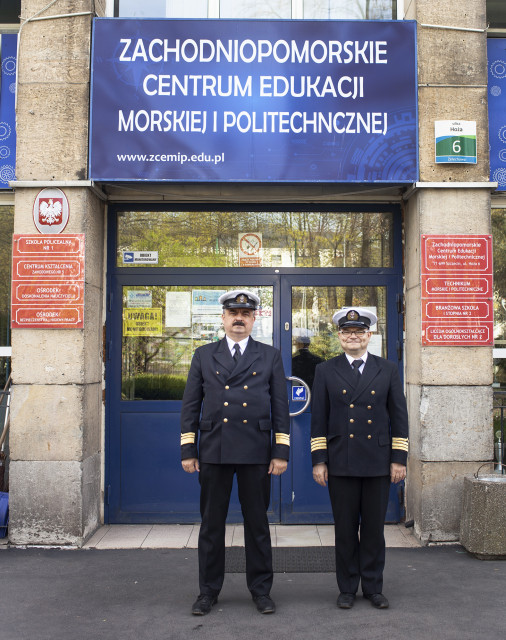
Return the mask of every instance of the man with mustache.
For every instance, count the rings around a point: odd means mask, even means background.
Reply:
[[[184,394],[181,415],[181,452],[183,469],[189,473],[198,472],[201,489],[200,506],[202,520],[198,545],[200,594],[192,607],[192,615],[206,615],[216,602],[224,580],[225,558],[225,526],[234,474],[237,478],[238,492],[244,519],[247,585],[258,611],[264,614],[275,613],[275,605],[270,596],[273,579],[271,541],[267,513],[270,500],[270,475],[281,475],[286,470],[290,447],[288,402],[285,375],[279,350],[250,338],[260,298],[250,290],[234,290],[220,296],[219,301],[223,306],[222,320],[226,335],[224,339],[199,347],[193,357]]]

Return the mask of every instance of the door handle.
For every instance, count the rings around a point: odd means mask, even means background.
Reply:
[[[308,385],[305,381],[298,377],[294,376],[289,376],[285,378],[288,381],[295,382],[305,387],[307,396],[303,407],[299,410],[295,412],[290,412],[290,417],[294,417],[300,415],[305,411],[309,405],[311,400],[311,393],[310,389]]]

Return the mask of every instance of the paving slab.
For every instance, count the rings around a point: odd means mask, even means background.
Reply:
[[[140,548],[185,548],[188,544],[191,535],[193,530],[193,525],[153,525],[150,531],[143,542]]]
[[[284,547],[318,546],[321,546],[321,542],[317,527],[316,525],[298,525],[296,528],[288,525],[276,525],[276,534],[277,546]]]

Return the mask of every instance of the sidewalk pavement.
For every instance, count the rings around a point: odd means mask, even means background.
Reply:
[[[337,592],[334,573],[276,573],[272,593],[277,605],[277,614],[267,616],[258,614],[249,596],[243,573],[227,573],[218,603],[207,617],[195,617],[190,614],[190,607],[197,594],[197,551],[192,548],[145,548],[139,545],[130,549],[100,549],[99,543],[80,550],[3,547],[0,551],[0,639],[5,640],[166,640],[197,638],[208,640],[247,640],[267,636],[282,640],[310,640],[324,636],[346,640],[387,640],[398,637],[414,640],[470,640],[506,637],[506,562],[477,560],[458,545],[428,547],[408,546],[387,548],[384,591],[390,602],[390,609],[378,611],[360,596],[351,611],[336,609]],[[143,543],[156,533],[151,528]]]
[[[196,549],[198,544],[199,524],[188,525],[105,525],[99,528],[84,545],[84,549],[163,549]],[[334,525],[270,525],[272,547],[309,547],[332,546],[334,542]],[[401,523],[385,525],[385,538],[387,547],[416,547],[420,546],[411,529],[408,529]],[[225,542],[227,547],[237,547],[244,546],[244,532],[243,525],[234,524],[226,526],[226,538]],[[0,550],[8,545],[8,538],[0,538]]]
[[[85,548],[105,549],[152,548],[197,548],[198,541],[199,525],[105,525],[98,530],[86,544]],[[334,525],[270,525],[272,547],[307,547],[330,546],[334,545]],[[403,524],[385,525],[385,537],[387,547],[416,547],[420,546],[413,534],[413,529],[406,529]],[[232,547],[244,546],[244,532],[243,525],[226,525],[226,545]]]

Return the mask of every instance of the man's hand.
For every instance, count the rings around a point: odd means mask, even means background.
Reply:
[[[198,459],[196,458],[190,458],[182,460],[182,466],[185,472],[192,473],[196,472],[195,471],[199,472],[200,471]]]
[[[268,473],[274,475],[280,475],[286,471],[287,467],[287,461],[282,459],[275,459],[277,458],[271,460],[269,467]]]
[[[405,479],[406,475],[406,466],[402,465],[398,463],[391,463],[390,468],[391,483],[397,483]]]
[[[313,466],[313,479],[320,485],[324,487],[327,486],[328,476],[328,469],[326,463],[320,463]]]

